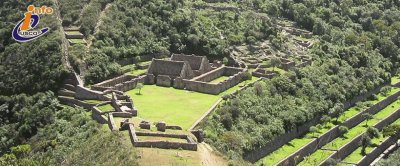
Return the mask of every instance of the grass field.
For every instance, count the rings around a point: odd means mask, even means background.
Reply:
[[[327,158],[334,153],[334,151],[330,151],[318,149],[316,152],[311,155],[307,157],[301,162],[297,165],[302,166],[313,166],[317,165],[323,161]]]
[[[134,75],[134,76],[143,74],[147,72],[147,69],[138,69],[125,73],[129,75]]]
[[[393,85],[399,82],[400,82],[400,76],[397,75],[397,76],[392,77],[391,80],[391,84]]]
[[[173,125],[177,125],[181,126],[185,131],[198,119],[223,95],[231,93],[238,89],[245,84],[256,80],[256,78],[251,78],[253,79],[239,84],[218,95],[212,95],[195,92],[188,91],[171,88],[161,87],[154,85],[145,85],[141,91],[141,95],[138,94],[138,90],[136,89],[127,92],[128,95],[132,97],[133,101],[138,109],[139,110],[138,115],[139,117],[152,122],[164,121],[168,124]]]
[[[115,109],[110,105],[112,104],[107,104],[105,105],[97,107],[103,112],[113,111]]]

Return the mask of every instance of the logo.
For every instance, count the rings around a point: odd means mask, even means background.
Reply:
[[[37,25],[38,25],[40,20],[40,16],[38,15],[48,14],[52,14],[54,10],[50,7],[44,6],[37,8],[33,5],[28,6],[28,7],[24,17],[14,28],[12,32],[12,37],[17,41],[21,42],[25,42],[33,40],[42,36],[48,32],[50,28],[47,27],[40,30],[41,31],[33,30]]]

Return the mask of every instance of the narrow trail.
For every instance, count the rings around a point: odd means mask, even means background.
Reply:
[[[227,165],[226,161],[220,156],[216,155],[213,149],[207,144],[203,142],[198,144],[198,150],[200,154],[200,156],[201,166],[222,166]]]
[[[101,12],[98,19],[97,23],[94,30],[94,34],[97,34],[99,31],[99,29],[103,22],[102,18],[105,16],[105,12],[113,5],[110,3],[109,2]]]
[[[58,0],[53,0],[53,2],[57,10],[54,11],[56,18],[57,16],[59,26],[60,28],[60,32],[62,43],[61,45],[63,54],[62,62],[67,68],[73,72],[79,83],[79,85],[83,85],[84,83],[80,76],[77,73],[73,68],[70,63],[69,60],[69,53],[68,51],[69,43],[64,34],[65,34],[64,29],[62,25],[62,19],[59,8],[59,4]]]

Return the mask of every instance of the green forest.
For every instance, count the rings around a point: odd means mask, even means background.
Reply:
[[[206,137],[205,141],[232,161],[241,161],[246,153],[263,146],[275,138],[315,118],[330,115],[335,118],[345,111],[343,103],[353,98],[390,82],[391,77],[400,73],[400,1],[396,0],[243,0],[215,0],[210,2],[199,0],[45,0],[40,1],[28,0],[2,0],[0,4],[0,159],[0,165],[137,165],[136,151],[116,133],[102,132],[104,128],[92,119],[83,108],[61,105],[57,98],[57,93],[67,75],[74,70],[84,78],[86,85],[92,85],[113,77],[123,74],[123,66],[117,62],[129,58],[140,61],[140,56],[152,54],[161,54],[166,57],[173,53],[193,54],[206,56],[211,60],[221,60],[230,56],[231,46],[250,45],[267,40],[276,43],[283,43],[276,20],[289,20],[295,22],[296,26],[312,32],[316,41],[307,54],[312,57],[313,64],[304,68],[297,68],[277,77],[259,82],[236,97],[228,99],[212,113],[207,121],[202,126]],[[55,14],[41,17],[41,23],[51,28],[50,32],[36,40],[25,43],[19,43],[12,38],[11,32],[17,22],[23,18],[26,7],[31,4],[38,6],[51,6],[62,16],[62,20]],[[89,45],[73,45],[68,48],[69,56],[63,49],[63,34],[62,27],[79,27],[79,31],[84,35]],[[207,7],[208,4],[224,5],[238,7],[231,10],[216,11]],[[388,159],[383,161],[379,165],[398,165],[399,151]],[[119,163],[115,163],[109,158],[118,159]],[[276,49],[285,51],[276,44]]]

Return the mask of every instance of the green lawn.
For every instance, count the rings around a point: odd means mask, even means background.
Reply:
[[[73,44],[86,44],[86,41],[82,39],[67,39]]]
[[[97,107],[103,112],[106,112],[114,110],[114,109],[111,104],[107,104],[105,105]]]
[[[395,76],[391,78],[391,84],[393,85],[399,82],[400,82],[400,76]]]
[[[284,70],[277,67],[273,68],[274,67],[268,67],[270,68],[265,68],[265,70],[270,71],[275,71],[279,73],[279,74],[283,74],[287,72],[287,71]]]
[[[216,84],[217,84],[224,81],[225,80],[226,80],[230,77],[228,76],[222,76],[220,77],[219,77],[209,82],[209,83]]]
[[[191,92],[184,90],[177,90],[179,89],[161,87],[153,85],[145,85],[141,91],[142,96],[137,94],[138,90],[132,90],[127,92],[128,95],[131,96],[135,104],[139,111],[138,116],[152,122],[164,121],[168,124],[181,126],[185,130],[187,129],[199,118],[218,100],[220,96],[204,94],[196,92]]]
[[[138,69],[125,73],[129,75],[134,75],[135,76],[143,74],[147,72],[147,69]]]
[[[331,151],[318,149],[316,152],[311,155],[307,157],[301,162],[297,165],[302,166],[313,166],[318,165],[335,152],[333,151]]]
[[[94,104],[98,104],[102,103],[102,101],[96,100],[84,100],[85,103]]]
[[[295,139],[286,144],[264,158],[259,161],[263,162],[266,165],[275,165],[280,161],[284,159],[291,154],[295,152],[299,149],[307,144],[313,140],[314,139]]]
[[[177,125],[181,126],[185,131],[197,120],[221,97],[226,94],[229,94],[240,88],[243,85],[257,80],[254,76],[251,80],[245,81],[237,85],[218,95],[212,95],[189,91],[171,88],[161,87],[154,85],[145,85],[141,91],[141,95],[138,95],[138,90],[136,89],[125,92],[130,96],[131,96],[135,105],[138,109],[138,115],[139,117],[152,122],[164,121],[168,124],[173,125]]]

